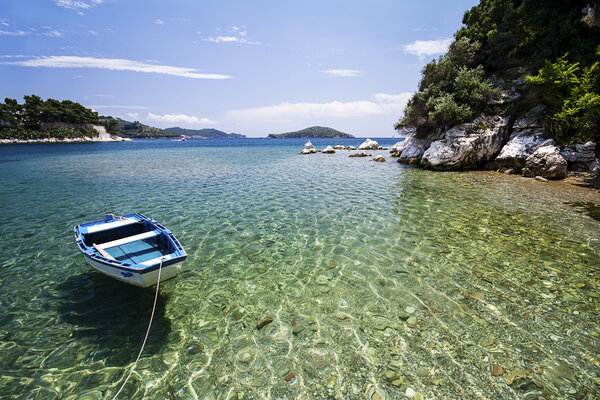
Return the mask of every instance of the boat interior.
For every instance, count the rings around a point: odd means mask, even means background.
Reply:
[[[170,248],[169,241],[157,230],[149,223],[142,221],[106,230],[101,230],[84,235],[84,242],[86,246],[94,248],[96,252],[106,258],[134,264],[142,264],[173,252]]]

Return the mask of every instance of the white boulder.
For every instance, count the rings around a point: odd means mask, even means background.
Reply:
[[[551,139],[548,143],[537,148],[532,155],[527,158],[523,170],[523,175],[533,177],[540,176],[547,179],[562,179],[566,177],[567,169],[567,162],[561,154],[557,146],[556,147]]]
[[[335,151],[333,147],[329,145],[330,146],[327,146],[324,150],[323,148],[322,153],[325,153],[330,154],[335,153]]]
[[[379,147],[378,142],[372,140],[367,138],[359,147],[358,149],[361,150],[375,150],[379,149]]]

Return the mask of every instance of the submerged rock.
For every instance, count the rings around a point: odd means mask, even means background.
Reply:
[[[270,317],[266,317],[257,322],[256,329],[260,330],[265,326],[273,322],[273,319]]]
[[[367,138],[359,147],[358,149],[361,150],[375,150],[379,149],[379,147],[378,142],[372,140]]]
[[[349,155],[349,157],[364,157],[371,156],[371,154],[369,154],[362,152],[358,152],[360,153],[357,153]]]
[[[384,162],[387,160],[382,156],[376,156],[373,160],[373,161],[380,162]]]

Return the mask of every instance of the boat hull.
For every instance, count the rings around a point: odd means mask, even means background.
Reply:
[[[91,258],[88,255],[84,254],[84,258],[88,264],[98,271],[110,277],[132,285],[144,288],[152,286],[157,284],[159,267],[149,271],[139,270],[141,271],[128,270],[124,270]],[[160,281],[162,282],[175,277],[179,274],[183,261],[177,262],[160,268]]]

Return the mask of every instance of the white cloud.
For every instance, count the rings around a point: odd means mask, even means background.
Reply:
[[[231,78],[231,76],[219,74],[210,74],[200,73],[197,69],[171,66],[150,64],[133,60],[121,59],[114,59],[87,57],[71,56],[50,56],[46,57],[31,58],[27,60],[6,62],[0,62],[0,64],[18,65],[28,67],[70,68],[90,68],[151,73],[163,74],[196,79],[226,79]]]
[[[169,125],[176,124],[196,125],[201,124],[215,124],[218,122],[205,118],[201,118],[184,114],[166,114],[160,115],[149,112],[147,115],[147,119],[157,122]]]
[[[8,31],[0,30],[0,36],[4,35],[9,36],[22,36],[27,35],[33,33],[20,30],[14,31]]]
[[[333,69],[329,70],[321,71],[321,72],[326,74],[338,77],[356,77],[361,76],[362,72],[358,70],[338,69]]]
[[[425,41],[418,40],[405,46],[404,47],[404,51],[411,54],[416,55],[421,58],[427,56],[445,53],[448,49],[453,40],[451,37],[446,39]]]
[[[283,103],[278,105],[230,111],[229,113],[232,118],[247,120],[276,121],[331,117],[338,118],[345,118],[388,114],[393,115],[400,115],[412,93],[390,94],[379,93],[372,96],[373,100],[363,100],[348,102],[333,101],[326,103]]]
[[[77,0],[53,0],[57,6],[73,10],[79,14],[83,14],[82,10],[90,9],[95,4],[97,4],[100,2],[93,1],[94,4],[91,4],[83,1]]]
[[[240,27],[234,26],[228,31],[229,35],[220,35],[216,37],[208,36],[209,37],[204,37],[200,40],[216,43],[237,43],[253,45],[259,45],[260,42],[247,39],[247,32],[244,27]],[[222,29],[217,29],[218,33]],[[202,34],[199,31],[198,34]]]
[[[159,25],[163,25],[166,23],[163,20],[159,19],[155,19],[154,24]]]
[[[42,35],[52,37],[63,37],[63,33],[55,29],[52,29],[42,33]]]

